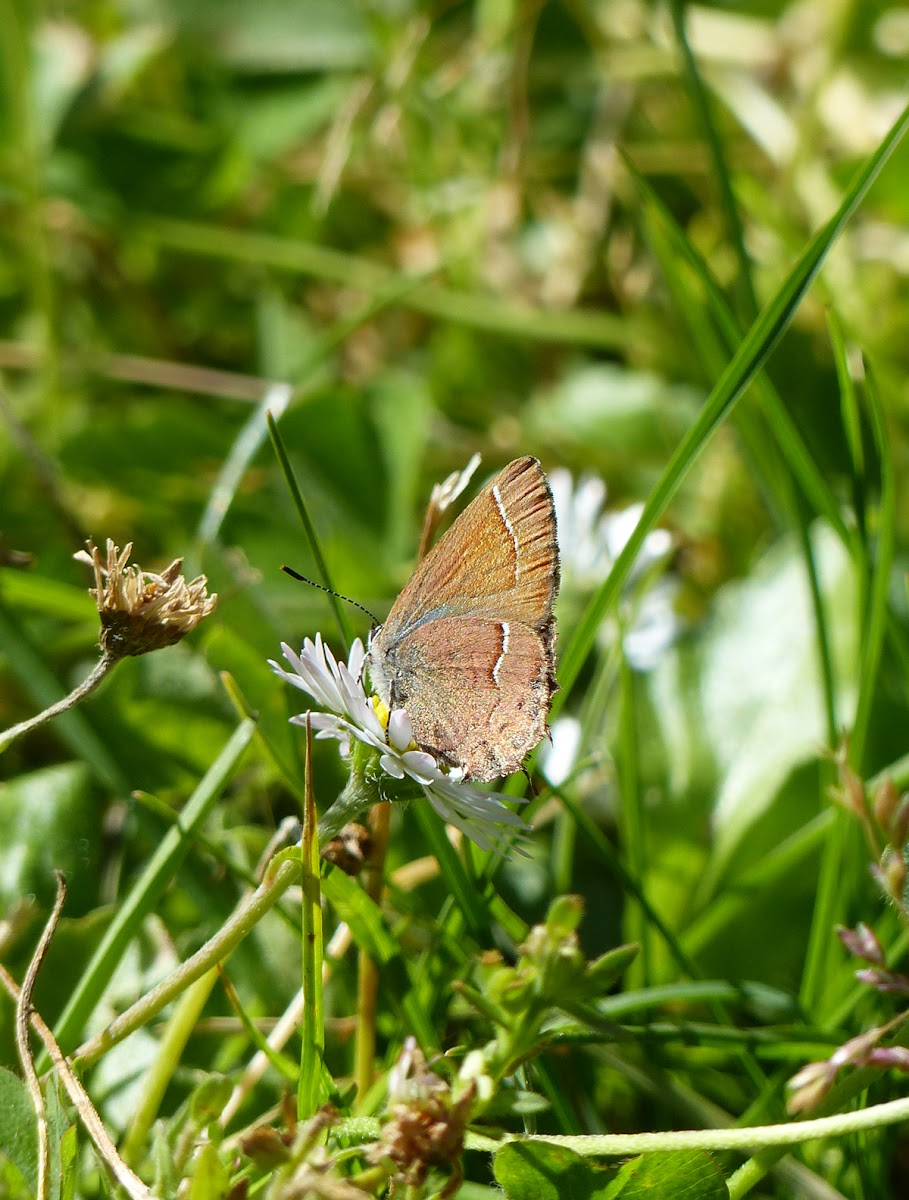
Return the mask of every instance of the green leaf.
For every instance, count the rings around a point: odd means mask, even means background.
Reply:
[[[188,1195],[190,1200],[222,1200],[227,1193],[230,1183],[229,1174],[219,1157],[218,1148],[211,1142],[202,1145],[194,1159],[192,1180]]]
[[[60,1141],[61,1200],[74,1200],[76,1193],[76,1187],[78,1171],[78,1127],[74,1125],[67,1128]]]
[[[336,910],[339,917],[349,925],[358,947],[365,950],[381,968],[382,980],[390,1001],[400,1007],[407,1032],[413,1033],[425,1051],[437,1047],[439,1034],[420,999],[418,989],[412,985],[400,947],[387,928],[380,908],[352,879],[335,869],[326,872],[322,880],[322,892]]]
[[[37,1187],[38,1171],[38,1143],[36,1118],[31,1101],[23,1081],[7,1069],[0,1067],[0,1146],[0,1155],[4,1156],[16,1171],[28,1190],[24,1194],[32,1195]],[[4,1172],[0,1169],[0,1184],[4,1179]],[[6,1172],[13,1179],[12,1172]]]
[[[34,1200],[34,1193],[26,1184],[19,1169],[0,1150],[0,1195],[6,1200]]]
[[[589,964],[586,981],[600,996],[618,980],[638,955],[639,947],[634,944],[618,947],[605,953]]]
[[[713,811],[715,842],[713,858],[697,892],[707,898],[732,858],[798,766],[815,760],[827,734],[823,698],[824,686],[815,642],[808,635],[814,620],[803,560],[794,540],[777,543],[754,567],[747,579],[728,584],[717,596],[713,621],[700,636],[660,667],[654,684],[664,706],[663,728],[676,775],[673,787],[681,793],[695,784],[700,751],[719,768],[719,785]],[[839,538],[827,526],[815,525],[812,542],[826,612],[839,711],[850,712],[858,652],[853,563]],[[697,658],[698,693],[694,697],[687,686],[692,652]]]
[[[606,1200],[613,1171],[596,1165],[570,1149],[545,1142],[528,1141],[506,1143],[495,1155],[493,1167],[496,1180],[502,1188],[508,1200]]]
[[[53,1077],[49,1077],[49,1082],[43,1086],[50,1155],[49,1192],[50,1200],[60,1200],[67,1189],[74,1186],[73,1160],[75,1153],[75,1129],[71,1124],[58,1094],[56,1084]]]
[[[0,827],[3,831],[3,853],[0,857],[0,910],[6,911],[27,895],[34,895],[42,906],[51,904],[55,892],[54,870],[59,869],[66,875],[69,887],[68,912],[72,915],[86,911],[96,900],[99,840],[88,833],[99,828],[101,821],[100,797],[93,783],[89,768],[83,763],[66,763],[30,773],[0,787]]]
[[[23,1081],[7,1069],[0,1067],[0,1197],[9,1200],[35,1196],[38,1180],[38,1145],[37,1122],[31,1099]],[[45,1087],[45,1108],[50,1156],[48,1183],[50,1200],[58,1200],[72,1193],[73,1179],[71,1170],[75,1153],[75,1129],[70,1125],[52,1083]]]
[[[711,1156],[701,1151],[678,1151],[644,1155],[624,1165],[616,1178],[603,1195],[603,1200],[666,1200],[728,1200],[729,1193],[724,1178],[717,1164]]]

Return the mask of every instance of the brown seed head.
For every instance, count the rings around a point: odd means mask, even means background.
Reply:
[[[94,569],[96,587],[89,589],[96,600],[101,622],[100,644],[106,653],[116,657],[136,656],[174,644],[191,632],[216,607],[217,595],[207,596],[207,577],[201,576],[188,583],[180,573],[183,559],[176,559],[160,574],[144,571],[137,565],[127,565],[132,548],[131,542],[122,551],[108,538],[106,545],[106,563],[91,539],[86,542],[89,551],[80,551],[73,556]]]
[[[473,1100],[473,1088],[468,1088],[457,1101],[453,1100],[449,1084],[429,1069],[422,1053],[412,1039],[408,1039],[390,1079],[389,1109],[390,1119],[383,1129],[382,1138],[370,1154],[374,1161],[392,1160],[408,1186],[419,1187],[425,1180],[431,1166],[457,1165],[463,1149],[464,1135]]]

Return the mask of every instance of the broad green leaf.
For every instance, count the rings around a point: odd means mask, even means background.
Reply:
[[[36,1116],[25,1085],[21,1079],[5,1068],[0,1067],[0,1154],[6,1157],[28,1189],[27,1194],[33,1195],[37,1186],[38,1174],[38,1141]],[[3,1173],[0,1169],[0,1182],[3,1178]]]
[[[525,1142],[510,1142],[501,1147],[495,1155],[493,1166],[495,1178],[509,1200],[606,1200],[610,1180],[615,1172],[603,1167],[567,1148],[544,1142],[529,1140]]]
[[[38,1177],[38,1140],[36,1115],[26,1087],[21,1078],[0,1066],[0,1196],[5,1200],[17,1200],[21,1197],[32,1197],[37,1189]],[[75,1148],[75,1130],[69,1123],[52,1083],[44,1087],[48,1140],[50,1155],[48,1183],[50,1200],[61,1200],[73,1186],[73,1159]]]
[[[603,1195],[603,1200],[695,1200],[728,1200],[728,1190],[723,1175],[714,1159],[703,1151],[677,1151],[646,1154],[624,1165],[616,1178]]]
[[[8,1158],[4,1152],[0,1150],[0,1195],[5,1200],[34,1200],[34,1191],[27,1185],[19,1168]]]
[[[691,677],[678,656],[666,660],[653,678],[655,698],[674,771],[673,790],[682,792],[691,786],[698,771],[697,752],[706,750],[720,778],[712,816],[715,841],[709,880],[702,881],[703,895],[722,872],[728,860],[798,765],[815,760],[827,736],[822,679],[812,627],[814,618],[803,562],[794,541],[775,545],[745,579],[728,584],[717,596],[713,618],[698,640],[679,654],[696,653],[699,688],[693,696],[687,681]],[[841,541],[825,526],[814,526],[813,541],[825,607],[840,711],[848,714],[855,705],[854,679],[857,661],[856,620],[852,564]]]
[[[3,852],[0,856],[0,910],[7,910],[26,896],[34,895],[42,905],[51,903],[55,892],[54,870],[63,870],[69,885],[67,913],[77,916],[96,902],[99,840],[96,834],[102,819],[101,799],[88,767],[81,763],[65,763],[20,776],[8,783],[0,784],[0,828],[3,832]]]

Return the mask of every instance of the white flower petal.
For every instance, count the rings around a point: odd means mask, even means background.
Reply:
[[[359,638],[354,640],[349,653],[347,666],[352,676],[359,682],[362,677],[363,665],[365,661],[366,651],[363,641]]]
[[[561,716],[554,721],[550,731],[550,741],[542,743],[538,760],[542,773],[551,785],[558,787],[569,778],[577,759],[581,741],[582,726],[579,720],[572,716]]]
[[[399,759],[392,755],[385,753],[380,756],[380,765],[391,777],[398,779],[403,779],[405,775],[405,771]]]
[[[400,756],[404,768],[410,776],[423,786],[444,778],[434,758],[429,754],[423,751],[406,751]]]
[[[409,716],[404,709],[395,709],[389,714],[388,731],[388,739],[392,746],[401,751],[405,751],[414,741],[412,726]]]

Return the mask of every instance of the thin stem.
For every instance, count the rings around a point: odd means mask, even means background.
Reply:
[[[362,1102],[372,1084],[375,1055],[379,972],[376,963],[364,947],[359,951],[358,974],[358,989],[355,1075],[358,1101]],[[370,821],[372,840],[369,869],[366,875],[364,889],[369,897],[378,904],[383,891],[385,859],[388,844],[391,804],[383,803],[373,807]]]
[[[122,1158],[127,1162],[138,1165],[150,1131],[158,1115],[165,1093],[173,1078],[188,1040],[196,1026],[202,1011],[218,978],[217,971],[211,970],[188,989],[176,1007],[158,1044],[155,1060],[151,1063],[142,1083],[139,1100],[121,1147]]]
[[[357,742],[351,745],[350,774],[344,789],[323,816],[319,824],[319,846],[323,847],[336,836],[345,825],[362,817],[379,799],[375,787],[370,787],[363,775],[361,757],[361,743]],[[368,752],[362,755],[364,762]]]
[[[13,741],[49,720],[72,708],[96,690],[107,674],[120,659],[118,655],[105,651],[89,675],[67,696],[56,702],[42,712],[0,733],[0,752],[6,749]]]
[[[45,959],[64,904],[67,888],[63,873],[56,871],[57,893],[54,906],[28,967],[16,1005],[16,1038],[17,1048],[25,1079],[37,1120],[39,1153],[37,1191],[38,1200],[47,1200],[50,1194],[50,1148],[46,1109],[29,1042],[29,1025],[32,1012],[31,1000],[38,973]]]
[[[109,1168],[117,1181],[132,1200],[154,1200],[152,1193],[121,1159],[99,1116],[46,1023],[36,1011],[31,1010],[30,1023],[41,1039],[75,1108],[99,1155]],[[18,1004],[22,991],[0,963],[0,984]]]
[[[322,976],[324,949],[318,835],[312,761],[312,739],[310,717],[307,713],[306,732],[305,792],[301,849],[302,879],[301,895],[302,913],[302,989],[304,1001],[301,1035],[301,1052],[297,1098],[298,1119],[306,1121],[315,1115],[322,1100],[325,1044],[325,1018]]]
[[[195,981],[227,957],[292,884],[300,882],[300,859],[285,859],[255,892],[245,898],[218,933],[185,962],[115,1020],[108,1028],[85,1043],[75,1054],[86,1066],[94,1063],[113,1046],[144,1025]]]
[[[909,1120],[909,1098],[904,1098],[857,1110],[814,1119],[763,1126],[686,1130],[633,1134],[561,1136],[549,1135],[535,1140],[563,1146],[585,1156],[621,1156],[660,1151],[701,1149],[708,1150],[753,1150],[777,1146],[790,1146],[821,1138],[842,1137],[858,1131],[897,1124]],[[474,1137],[467,1137],[468,1148],[486,1149],[503,1143],[484,1138],[481,1146]],[[510,1137],[502,1140],[523,1140]]]

